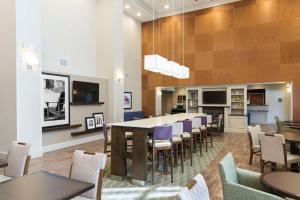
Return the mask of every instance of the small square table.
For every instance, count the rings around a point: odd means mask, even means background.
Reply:
[[[71,179],[67,177],[62,176],[42,171],[32,174],[17,178],[11,180],[6,182],[0,183],[0,192],[1,200],[35,200],[68,200],[73,198],[77,196],[94,188],[96,186],[93,184]]]

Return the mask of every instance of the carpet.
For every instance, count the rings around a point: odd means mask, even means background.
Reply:
[[[170,174],[166,175],[159,175],[161,174],[155,176],[155,185],[151,185],[151,170],[148,171],[148,183],[145,187],[141,187],[133,185],[127,180],[122,181],[118,181],[110,179],[109,176],[105,177],[103,181],[102,199],[107,200],[120,200],[127,199],[125,200],[136,199],[173,199],[177,192],[190,180],[196,175],[206,168],[206,167],[217,155],[223,148],[223,142],[214,142],[213,148],[208,147],[208,152],[205,152],[205,147],[201,158],[199,152],[193,154],[193,166],[190,166],[190,162],[188,158],[184,163],[184,173],[181,172],[181,166],[174,168],[174,181],[172,184],[170,181]]]

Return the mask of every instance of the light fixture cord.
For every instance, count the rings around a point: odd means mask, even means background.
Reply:
[[[185,66],[185,45],[184,47],[185,43],[185,29],[184,31],[185,27],[185,7],[184,0],[182,0],[183,13],[182,17],[183,15],[183,26],[182,30],[183,28],[182,32],[183,30],[183,34],[182,38],[183,36],[182,49],[183,57],[183,61],[182,65]]]
[[[155,13],[154,8],[155,4],[154,1],[156,0],[153,0],[152,4],[153,3],[152,7],[153,5],[153,56],[155,53],[155,20],[154,22],[155,18]]]
[[[174,29],[174,6],[175,2],[174,4],[175,1],[173,0],[172,15],[172,19],[171,17],[172,21],[173,30],[172,37],[172,54],[173,62],[175,57],[174,50],[174,36],[175,38]]]

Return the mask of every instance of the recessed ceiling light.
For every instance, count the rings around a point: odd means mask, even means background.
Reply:
[[[129,3],[128,5],[127,3],[125,6],[126,9],[129,9],[130,7]]]
[[[139,16],[143,15],[139,12],[135,15]]]
[[[165,9],[169,9],[170,7],[167,3],[164,7]]]

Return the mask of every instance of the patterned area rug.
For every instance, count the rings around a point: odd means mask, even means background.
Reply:
[[[208,152],[203,151],[203,155],[201,158],[199,152],[193,154],[193,166],[190,166],[190,161],[187,159],[184,163],[184,173],[181,173],[181,166],[174,168],[174,181],[171,185],[170,178],[170,174],[166,175],[162,175],[158,174],[155,177],[155,185],[151,185],[151,170],[148,171],[148,183],[146,187],[141,187],[133,185],[128,181],[121,181],[121,182],[110,179],[109,176],[105,177],[104,180],[102,194],[102,198],[105,200],[120,200],[127,199],[125,200],[134,199],[173,199],[177,192],[191,179],[196,175],[200,173],[210,162],[222,150],[224,146],[222,142],[215,142],[213,148],[208,147]]]

